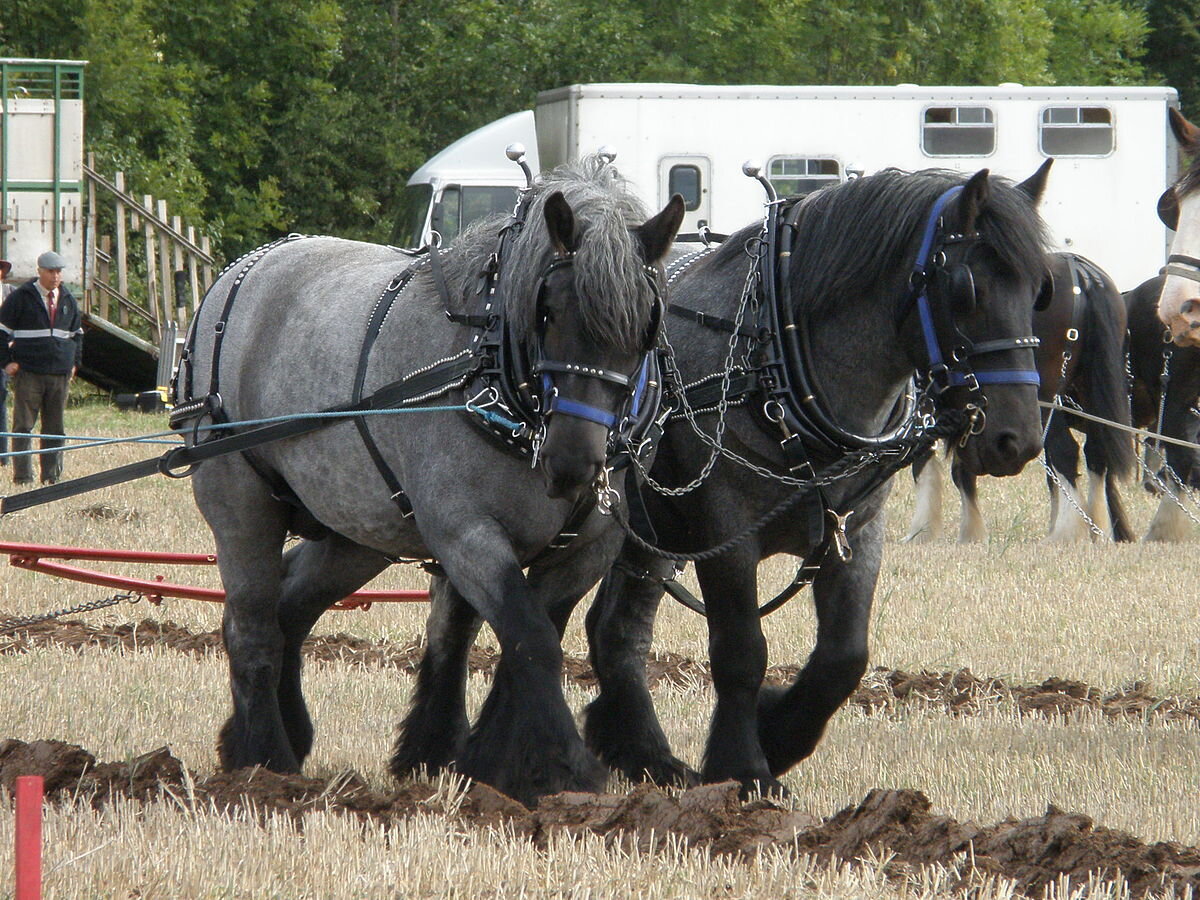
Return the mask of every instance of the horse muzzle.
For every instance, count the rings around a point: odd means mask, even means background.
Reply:
[[[1027,463],[1038,455],[1042,448],[1041,421],[1036,400],[1036,387],[1029,385],[1010,385],[1002,387],[991,387],[987,392],[986,418],[978,432],[969,435],[956,455],[966,471],[973,475],[1010,476],[1019,473]]]

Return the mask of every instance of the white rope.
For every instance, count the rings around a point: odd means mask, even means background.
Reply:
[[[1179,446],[1200,450],[1200,444],[1170,437],[1145,429],[1141,429],[1119,423],[1086,413],[1080,410],[1065,406],[1058,403],[1038,400],[1038,405],[1043,408],[1059,411],[1139,436]]]

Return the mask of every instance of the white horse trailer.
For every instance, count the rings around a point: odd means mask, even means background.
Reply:
[[[741,174],[742,163],[755,159],[781,195],[806,193],[832,182],[892,166],[912,170],[935,167],[971,172],[983,168],[1019,181],[1028,176],[1048,157],[1056,158],[1042,210],[1057,247],[1093,258],[1126,290],[1155,274],[1165,259],[1168,235],[1154,212],[1157,198],[1177,174],[1177,152],[1167,124],[1167,107],[1179,105],[1175,89],[1159,87],[893,86],[708,86],[677,84],[578,84],[540,93],[535,110],[506,117],[467,135],[429,160],[409,179],[410,202],[397,236],[402,242],[421,243],[434,228],[450,241],[473,217],[512,207],[513,190],[524,183],[519,169],[503,157],[507,142],[525,142],[532,168],[549,168],[608,145],[617,152],[616,166],[641,191],[648,206],[657,210],[677,191],[687,200],[686,232],[703,225],[728,233],[762,215],[762,188]]]
[[[68,263],[64,276],[69,283],[78,285],[82,274],[84,225],[82,205],[84,118],[83,83],[85,61],[65,60],[0,58],[0,257],[13,263],[9,281],[25,280],[36,276],[36,259],[45,250],[55,250],[65,257]]]

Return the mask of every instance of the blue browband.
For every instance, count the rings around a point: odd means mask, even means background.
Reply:
[[[997,369],[974,371],[969,368],[968,361],[971,356],[985,353],[1036,347],[1039,342],[1036,337],[1029,337],[987,342],[988,350],[969,351],[964,358],[954,357],[948,364],[945,360],[937,335],[932,309],[928,296],[929,270],[937,249],[935,243],[940,234],[943,211],[950,202],[962,192],[963,186],[957,185],[948,189],[935,201],[927,220],[910,282],[920,286],[916,302],[931,373],[944,375],[946,387],[967,386],[973,388],[983,384],[1021,384],[1040,385],[1040,378],[1036,369]]]

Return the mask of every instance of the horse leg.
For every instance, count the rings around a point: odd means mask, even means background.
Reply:
[[[386,558],[379,552],[352,542],[337,534],[331,534],[322,539],[303,541],[284,554],[284,569],[278,618],[284,640],[278,698],[281,717],[295,756],[301,764],[311,751],[314,730],[304,699],[301,685],[302,645],[320,616],[332,605],[360,588],[388,566]]]
[[[1057,501],[1055,505],[1055,516],[1045,540],[1049,542],[1067,542],[1083,539],[1089,532],[1081,514],[1085,507],[1078,488],[1079,460],[1079,447],[1060,414],[1050,418],[1044,444],[1046,461],[1050,470],[1047,475],[1048,488]]]
[[[951,466],[952,479],[959,492],[961,507],[958,543],[970,543],[987,541],[988,531],[979,508],[977,490],[977,477],[967,473],[956,459]]]
[[[425,522],[423,533],[455,586],[492,628],[502,651],[491,689],[455,766],[467,776],[490,785],[529,806],[546,794],[567,790],[599,791],[606,781],[606,770],[584,745],[562,691],[562,654],[557,628],[531,587],[501,525],[487,519],[466,530],[457,524]]]
[[[710,659],[716,701],[701,771],[704,782],[735,780],[742,785],[743,793],[782,793],[784,789],[771,771],[759,741],[758,702],[767,663],[767,647],[757,607],[757,555],[742,549],[717,559],[697,563],[697,573],[706,602]]]
[[[397,778],[411,777],[422,770],[431,773],[448,766],[463,752],[469,731],[465,692],[468,672],[468,655],[482,621],[445,576],[436,576],[431,580],[430,595],[431,606],[426,626],[427,644],[418,669],[416,685],[408,713],[402,723],[389,768]]]
[[[1109,493],[1107,486],[1109,466],[1100,440],[1094,437],[1090,428],[1085,433],[1083,452],[1088,479],[1088,492],[1086,510],[1090,519],[1101,531],[1107,533],[1111,527],[1116,528],[1115,523],[1110,523],[1108,499]]]
[[[815,646],[803,669],[789,686],[766,688],[759,698],[759,739],[773,776],[782,774],[814,751],[832,715],[856,689],[868,664],[868,624],[881,561],[883,541],[883,517],[878,516],[863,527],[854,541],[854,558],[847,562],[827,556],[812,587],[818,623]]]
[[[1186,501],[1178,495],[1179,488],[1171,482],[1168,476],[1158,507],[1143,540],[1155,542],[1181,542],[1187,539],[1190,533],[1190,522],[1181,504]]]
[[[1112,524],[1112,536],[1114,541],[1122,543],[1136,541],[1136,537],[1124,506],[1117,478],[1112,472],[1106,474],[1105,488],[1109,517]]]
[[[663,594],[663,579],[672,577],[672,563],[639,553],[628,546],[602,582],[586,618],[590,662],[597,677],[599,694],[585,709],[584,731],[587,744],[608,766],[619,771],[633,781],[647,780],[660,785],[692,786],[699,783],[699,774],[674,756],[657,717],[646,678],[646,663],[653,637],[653,625]]]
[[[301,767],[281,718],[278,696],[284,640],[277,616],[283,570],[282,548],[291,510],[272,497],[268,486],[240,456],[230,456],[203,464],[192,478],[195,500],[215,536],[221,578],[226,592],[222,628],[229,664],[233,712],[222,728],[217,744],[221,766],[226,770],[258,765],[275,771],[296,772]]]
[[[927,543],[940,539],[942,531],[942,473],[941,464],[932,448],[928,448],[917,457],[913,464],[913,475],[915,483],[915,502],[914,513],[907,534],[902,538],[902,542]]]
[[[1108,457],[1110,444],[1101,437],[1093,437],[1093,429],[1089,427],[1084,447],[1084,454],[1089,475],[1089,515],[1098,527],[1109,532],[1115,542],[1131,542],[1136,539],[1128,520],[1120,495],[1117,476]]]

